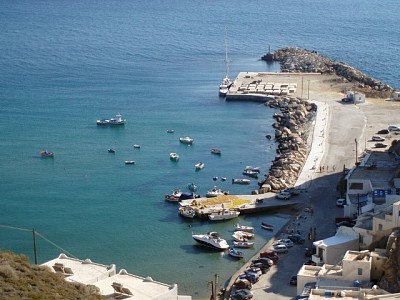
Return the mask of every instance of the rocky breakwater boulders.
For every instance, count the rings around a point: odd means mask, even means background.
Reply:
[[[289,187],[293,187],[300,173],[308,155],[309,149],[307,142],[309,136],[311,124],[315,118],[317,109],[316,105],[306,101],[292,97],[290,98],[278,98],[270,101],[264,104],[280,110],[273,115],[276,121],[272,126],[275,128],[275,139],[278,143],[277,152],[276,156],[265,179],[259,183],[260,187],[259,193],[271,192],[277,192]]]
[[[281,72],[302,73],[310,73],[335,74],[343,78],[349,82],[356,84],[356,87],[368,97],[388,97],[392,94],[393,90],[390,86],[366,75],[360,71],[342,62],[337,62],[319,54],[318,52],[295,47],[286,47],[270,54],[270,52],[262,57],[263,60],[280,62],[281,66]]]

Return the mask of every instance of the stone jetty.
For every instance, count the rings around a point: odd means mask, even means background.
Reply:
[[[271,192],[277,192],[289,187],[293,187],[300,173],[307,158],[310,148],[308,141],[310,130],[312,123],[315,118],[317,110],[317,106],[309,101],[304,100],[294,97],[282,97],[266,102],[265,104],[280,111],[273,114],[276,121],[272,126],[275,130],[275,139],[278,143],[277,152],[276,156],[265,179],[259,183],[260,189],[254,192],[262,193]]]
[[[354,84],[354,86],[362,92],[368,97],[374,97],[385,98],[390,97],[394,89],[388,85],[366,75],[353,67],[341,62],[334,61],[322,55],[317,52],[295,47],[287,47],[274,52],[269,52],[260,59],[270,61],[278,61],[281,65],[281,72],[296,73],[310,73],[335,74]]]

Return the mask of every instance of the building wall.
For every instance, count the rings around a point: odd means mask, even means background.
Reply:
[[[325,254],[324,263],[329,264],[335,265],[336,264],[342,260],[345,254],[348,250],[352,250],[357,251],[359,250],[359,244],[358,239],[355,239],[355,240],[340,244],[327,247]]]
[[[352,281],[356,280],[356,279],[360,281],[369,282],[370,281],[370,277],[372,262],[371,264],[371,259],[368,255],[368,260],[365,259],[361,260],[348,260],[344,259],[342,263],[343,265],[343,276],[342,276],[344,280]]]

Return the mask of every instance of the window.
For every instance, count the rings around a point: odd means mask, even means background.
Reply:
[[[383,225],[381,224],[378,225],[378,230],[381,231],[383,230]]]
[[[359,243],[362,244],[363,244],[363,236],[361,235],[359,235]]]
[[[362,190],[363,188],[363,183],[361,182],[352,182],[350,185],[349,189],[354,190]]]
[[[358,274],[360,277],[363,273],[363,269],[361,268],[356,269],[358,270]]]

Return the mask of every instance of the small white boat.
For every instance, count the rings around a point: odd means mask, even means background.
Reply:
[[[179,141],[184,144],[191,145],[193,143],[193,139],[189,137],[181,137],[180,136]]]
[[[250,248],[254,246],[254,242],[244,241],[233,241],[235,247],[240,248]]]
[[[133,146],[135,149],[139,149],[142,147],[138,144],[134,144]]]
[[[246,165],[245,170],[249,170],[257,173],[260,173],[260,167],[247,166]]]
[[[193,219],[195,216],[195,210],[189,206],[182,206],[184,207],[180,207],[178,211],[179,215],[183,217]]]
[[[199,162],[196,164],[195,165],[196,170],[200,170],[204,168],[204,163],[200,162]]]
[[[169,155],[171,160],[176,161],[180,160],[179,159],[179,155],[176,153],[170,153]]]
[[[126,165],[130,165],[135,164],[135,161],[131,160],[126,160],[125,163]]]
[[[241,178],[239,179],[232,179],[232,184],[240,184],[244,185],[246,184],[250,184],[250,180],[249,179]]]
[[[254,232],[254,227],[241,225],[238,223],[234,226],[234,230],[237,231],[241,231],[250,232],[250,233]]]
[[[174,133],[174,130],[173,129],[169,129],[165,132],[170,133]]]
[[[243,231],[235,231],[232,236],[233,237],[235,241],[247,241],[249,239],[255,238],[253,237],[256,236],[252,233]]]
[[[193,239],[197,242],[205,246],[213,248],[219,250],[225,250],[229,248],[229,244],[216,232],[209,232],[206,234],[192,234]]]
[[[244,253],[243,252],[238,250],[234,248],[230,248],[228,249],[229,255],[230,255],[236,258],[239,258],[240,259],[244,257]]]
[[[215,186],[214,187],[212,190],[207,191],[206,196],[208,198],[220,196],[224,195],[228,195],[229,193],[228,191],[224,191],[220,189]]]
[[[235,218],[237,218],[240,214],[240,212],[239,211],[223,209],[223,210],[216,212],[211,213],[208,217],[211,221],[216,221],[229,220]]]
[[[273,231],[273,226],[269,224],[262,222],[261,224],[261,228],[271,231]]]
[[[258,176],[259,172],[253,171],[254,170],[245,169],[242,174],[253,178],[258,178]]]

